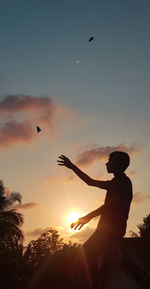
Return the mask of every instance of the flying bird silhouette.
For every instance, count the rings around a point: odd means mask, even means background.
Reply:
[[[41,130],[42,129],[38,126],[36,126],[37,132],[38,134]]]
[[[90,42],[94,40],[94,36],[93,36],[89,38],[88,42]]]

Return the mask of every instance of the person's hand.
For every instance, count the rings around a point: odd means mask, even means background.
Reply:
[[[60,158],[57,160],[58,164],[58,165],[62,166],[66,166],[68,168],[72,169],[73,165],[73,164],[66,156],[62,155],[58,157]]]
[[[75,231],[78,227],[79,230],[86,224],[91,220],[91,218],[87,216],[86,216],[79,218],[77,221],[71,224],[71,228],[74,228]]]

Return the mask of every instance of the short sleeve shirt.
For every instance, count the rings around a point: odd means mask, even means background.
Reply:
[[[100,228],[109,227],[122,235],[124,235],[126,230],[127,221],[129,213],[130,207],[131,202],[133,194],[132,189],[132,184],[130,179],[124,174],[122,176],[116,177],[109,181],[103,182],[103,189],[106,189],[107,191],[104,204],[104,209],[99,222],[97,229]]]

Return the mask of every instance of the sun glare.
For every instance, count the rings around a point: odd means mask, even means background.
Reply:
[[[76,212],[74,212],[70,213],[67,217],[67,221],[70,226],[71,224],[76,222],[80,216],[80,214]]]

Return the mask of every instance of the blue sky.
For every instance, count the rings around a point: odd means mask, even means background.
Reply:
[[[65,107],[71,112],[76,113],[73,119],[67,118],[64,113],[57,119],[54,128],[57,132],[52,136],[45,126],[43,134],[33,142],[17,143],[7,148],[1,147],[0,158],[2,178],[9,187],[20,191],[23,195],[25,202],[35,201],[44,206],[44,201],[41,197],[41,191],[45,192],[44,199],[50,202],[52,207],[51,214],[51,225],[62,226],[64,219],[54,219],[55,205],[60,197],[52,198],[48,197],[49,190],[55,194],[63,186],[60,180],[60,187],[55,188],[54,181],[57,175],[61,178],[70,174],[65,170],[61,173],[56,164],[57,155],[63,153],[74,159],[79,152],[95,144],[99,146],[117,146],[122,143],[129,147],[136,144],[141,148],[141,152],[134,157],[131,165],[136,172],[132,177],[134,182],[135,192],[139,192],[144,196],[149,194],[149,156],[150,152],[149,121],[150,99],[149,95],[150,87],[150,59],[149,55],[150,47],[149,29],[150,25],[150,2],[143,0],[118,1],[62,0],[44,1],[32,0],[1,0],[0,7],[0,33],[1,37],[0,52],[0,101],[10,95],[30,95],[36,98],[40,96],[51,98],[57,107]],[[148,199],[146,204],[143,200],[139,210],[139,203],[133,210],[136,217],[130,226],[135,228],[148,211]],[[28,220],[36,214],[33,210],[40,210],[39,207],[25,213],[25,230],[37,228],[36,218],[30,226]],[[71,184],[70,191],[78,190],[80,195],[87,188],[80,188],[80,182]],[[53,178],[53,188],[44,187],[44,180]],[[65,195],[63,203],[59,202],[60,210],[64,210],[68,187],[64,187]],[[91,166],[86,171],[94,175],[98,174],[98,167]],[[48,226],[46,219],[43,214],[42,221],[38,224],[43,228]],[[90,196],[89,202],[99,199],[95,191],[92,201]],[[93,42],[87,42],[91,35],[95,37]],[[104,164],[100,165],[101,173],[105,170]],[[73,197],[73,202],[78,203],[78,198]],[[83,210],[84,202],[84,197],[81,206]],[[22,116],[15,114],[16,119]],[[49,133],[49,138],[45,135]]]

